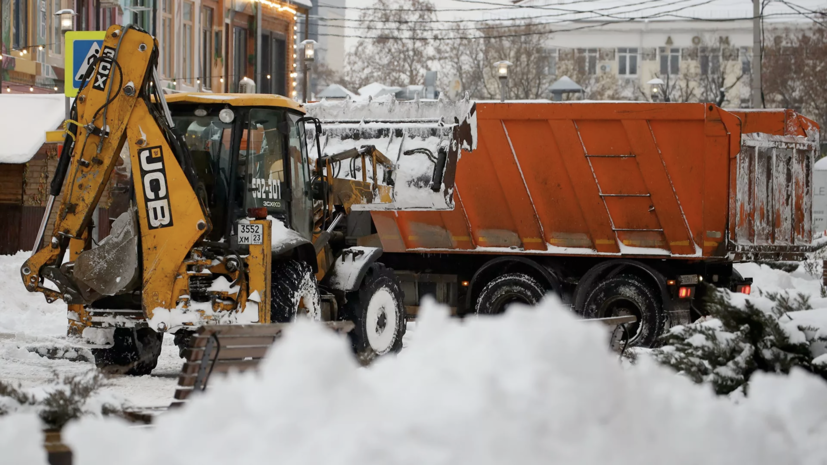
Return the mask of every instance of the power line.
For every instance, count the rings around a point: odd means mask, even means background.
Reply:
[[[557,21],[549,21],[520,24],[496,25],[486,21],[479,21],[482,25],[462,29],[464,30],[473,30],[478,28],[487,30],[496,29],[517,29],[528,26],[538,26],[554,24],[593,22],[596,19],[584,19],[564,19]],[[753,20],[755,17],[721,18],[700,18],[682,15],[677,15],[669,14],[668,16],[674,17],[673,21],[688,20],[694,22],[732,22]],[[382,30],[399,31],[400,27],[353,26],[338,25],[329,25],[327,27],[343,29],[361,29],[371,31]],[[801,13],[775,13],[766,15],[766,17],[795,17],[806,16]],[[451,32],[453,29],[443,28],[420,28],[416,27],[417,31]],[[657,15],[648,17],[618,19],[616,22],[637,21],[643,19],[658,19]],[[427,21],[427,23],[434,24],[441,24],[443,21]],[[399,21],[400,26],[408,25],[409,21]],[[386,21],[386,23],[398,23],[395,21]],[[375,38],[387,39],[385,37],[379,36]],[[455,23],[450,21],[445,21],[450,24]],[[315,23],[316,27],[322,23]]]
[[[594,24],[590,24],[580,27],[561,29],[555,29],[509,34],[474,36],[439,36],[413,37],[377,36],[356,34],[317,33],[319,37],[353,38],[379,40],[406,40],[427,41],[470,40],[518,37],[561,33],[601,27],[639,21],[645,19],[653,19],[657,16],[606,21]],[[753,17],[727,18],[715,19],[681,16],[676,17],[675,21],[704,22],[714,22],[718,23],[746,21],[754,19]],[[580,20],[576,21],[566,21],[539,23],[540,26],[544,25],[555,24],[594,22],[594,20]],[[803,16],[799,14],[781,13],[777,14],[765,15],[763,17],[794,16]],[[450,32],[446,29],[417,29],[415,30],[431,31]],[[400,28],[375,28],[371,30],[388,30],[399,31]],[[517,29],[521,26],[508,26],[500,29]]]
[[[814,18],[807,15],[807,14],[800,11],[799,8],[803,10],[808,11],[815,14],[823,14],[822,12],[818,12],[813,10],[810,10],[799,5],[791,4],[793,3],[783,0],[779,0],[784,4],[811,20],[816,24],[827,30],[827,26]]]

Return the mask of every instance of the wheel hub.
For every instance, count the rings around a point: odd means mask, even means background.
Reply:
[[[377,333],[381,335],[387,327],[387,315],[384,307],[379,311],[381,312],[377,320],[376,325]]]

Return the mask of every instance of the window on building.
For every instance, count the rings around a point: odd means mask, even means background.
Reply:
[[[716,76],[720,75],[721,69],[721,51],[719,48],[705,47],[700,47],[699,52],[699,58],[701,75],[706,76]]]
[[[238,92],[238,84],[241,79],[246,76],[247,65],[247,30],[241,27],[234,27],[233,32],[233,66],[232,87],[231,92]]]
[[[740,48],[740,52],[741,70],[744,75],[749,75],[751,72],[751,49],[745,47]]]
[[[161,0],[162,10],[162,24],[161,45],[162,51],[161,62],[162,64],[161,75],[169,79],[174,79],[174,57],[173,12],[173,0]]]
[[[132,24],[148,31],[152,31],[152,2],[155,0],[127,0],[123,18],[124,25]]]
[[[680,71],[680,48],[675,48],[659,47],[660,61],[660,75],[678,75]]]
[[[590,48],[588,49],[577,49],[577,64],[581,72],[590,75],[597,75],[598,48]]]
[[[182,73],[181,77],[185,83],[192,85],[194,81],[193,78],[193,64],[194,52],[193,48],[194,42],[193,38],[194,14],[193,2],[184,1],[182,5],[182,45],[181,49],[182,55]]]
[[[52,26],[48,40],[51,45],[50,48],[51,52],[58,55],[62,54],[62,33],[60,27],[60,22],[59,18],[55,17],[55,13],[61,9],[61,0],[51,0],[50,3],[51,7],[49,12],[49,16],[51,19]]]
[[[203,6],[201,12],[201,68],[200,77],[205,88],[210,88],[211,84],[213,61],[213,16],[213,8],[209,7]]]
[[[28,46],[28,0],[13,0],[12,48],[14,49],[21,50]]]
[[[637,75],[638,61],[638,48],[618,48],[618,72],[620,75],[631,76]]]

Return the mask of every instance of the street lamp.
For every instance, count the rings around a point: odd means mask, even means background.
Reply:
[[[78,15],[71,9],[61,9],[55,13],[55,16],[58,16],[60,20],[60,24],[61,32],[65,34],[66,32],[74,30],[74,17]]]
[[[494,63],[494,66],[497,67],[497,75],[499,79],[500,83],[501,91],[501,102],[504,102],[507,96],[508,67],[513,64],[508,61],[503,60]]]
[[[74,17],[78,15],[71,9],[62,9],[54,13],[60,19],[60,28],[63,35],[63,45],[64,57],[66,52],[66,42],[65,37],[66,33],[74,30]],[[70,119],[70,102],[69,97],[65,97],[65,118],[66,120]],[[65,95],[65,88],[64,93]]]
[[[303,97],[304,103],[307,103],[309,94],[310,78],[309,80],[310,64],[315,61],[315,48],[316,40],[308,39],[301,42],[300,44],[304,46],[304,99]]]
[[[664,81],[659,78],[654,78],[647,82],[647,85],[651,86],[651,93],[653,101],[657,101],[659,93],[665,94],[665,92],[661,92],[663,89]]]

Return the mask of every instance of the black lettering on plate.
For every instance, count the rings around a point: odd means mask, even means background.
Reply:
[[[165,228],[173,225],[173,221],[165,168],[163,158],[162,148],[158,146],[141,149],[139,153],[140,169],[145,206],[149,229]]]
[[[96,73],[93,80],[93,89],[101,91],[105,90],[108,80],[112,73],[115,56],[115,51],[112,47],[104,46],[100,58]]]

